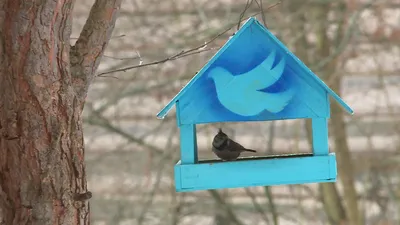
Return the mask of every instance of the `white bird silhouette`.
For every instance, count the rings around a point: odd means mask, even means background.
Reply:
[[[285,65],[283,57],[273,69],[272,67],[276,54],[273,50],[266,59],[252,70],[242,74],[234,76],[227,70],[221,67],[215,67],[209,71],[208,77],[212,78],[215,84],[218,98],[221,104],[229,110],[239,115],[246,116],[253,116],[258,114],[265,110],[273,113],[277,113],[283,110],[288,103],[293,98],[294,92],[293,88],[288,88],[280,92],[269,93],[260,90],[268,87],[276,83],[281,77],[283,73]]]

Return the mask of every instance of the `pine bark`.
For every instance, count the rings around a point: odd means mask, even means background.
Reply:
[[[9,225],[35,224],[39,225],[56,224],[89,224],[89,204],[87,200],[73,198],[78,194],[88,193],[86,179],[84,157],[84,145],[81,116],[87,92],[114,26],[121,0],[97,0],[92,8],[89,18],[75,46],[70,47],[70,40],[74,0],[36,0],[32,1],[14,0],[1,0],[0,5],[0,225]],[[91,197],[90,193],[82,196]]]

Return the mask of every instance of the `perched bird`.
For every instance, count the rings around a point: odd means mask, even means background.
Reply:
[[[241,152],[247,151],[250,152],[257,152],[254,150],[245,148],[243,146],[229,138],[228,135],[223,132],[221,128],[220,128],[218,133],[217,134],[214,138],[212,144],[212,151],[221,159],[227,161],[235,160],[240,156]]]
[[[285,107],[294,96],[294,92],[293,88],[287,87],[286,90],[271,93],[259,90],[267,88],[276,83],[281,77],[284,71],[285,65],[285,61],[283,58],[273,67],[277,52],[273,51],[269,55],[264,61],[250,71],[242,74],[234,75],[223,67],[216,67],[211,69],[208,74],[209,78],[213,79],[216,89],[218,99],[223,106],[232,112],[244,116],[253,116],[258,114],[265,110],[273,113],[277,113],[283,110]]]
[[[76,193],[73,195],[73,199],[76,201],[85,201],[89,200],[92,196],[92,193],[89,191],[88,191],[84,193]]]

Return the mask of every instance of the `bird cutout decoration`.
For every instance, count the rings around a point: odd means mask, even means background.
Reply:
[[[216,67],[210,70],[208,76],[209,78],[213,79],[217,94],[217,98],[224,107],[232,112],[242,116],[254,116],[266,110],[272,113],[277,113],[283,110],[289,102],[294,97],[294,89],[289,86],[287,89],[281,92],[272,92],[260,91],[275,84],[282,76],[285,66],[285,61],[283,57],[273,68],[273,64],[276,57],[276,52],[272,51],[264,61],[248,72],[242,74],[234,75],[224,68],[220,67]],[[254,102],[260,103],[262,104],[254,104]]]
[[[240,144],[236,142],[229,138],[229,136],[223,132],[221,128],[220,128],[217,134],[214,138],[212,144],[212,151],[221,159],[225,161],[231,161],[235,160],[239,157],[241,153],[246,151],[249,152],[256,152],[256,150],[248,149],[244,147]]]
[[[330,116],[330,97],[341,105],[348,113],[353,114],[353,110],[294,54],[273,34],[252,16],[240,28],[208,61],[198,72],[157,114],[158,119],[164,118],[175,106],[176,125],[179,129],[180,158],[174,167],[175,188],[177,192],[185,192],[231,188],[335,182],[337,178],[337,165],[335,153],[329,151],[328,123]],[[223,125],[230,122],[239,123],[286,120],[289,119],[310,119],[312,131],[312,154],[295,154],[290,157],[279,155],[275,157],[262,157],[259,150],[246,149],[253,147],[235,139]],[[216,128],[208,145],[219,163],[213,163],[214,160],[199,159],[197,128],[201,124],[214,124]],[[251,159],[241,158],[246,155],[252,156]]]

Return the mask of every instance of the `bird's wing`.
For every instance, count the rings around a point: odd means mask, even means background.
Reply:
[[[233,152],[239,151],[243,151],[245,148],[240,144],[236,142],[231,139],[230,138],[229,147],[229,151],[235,151]]]
[[[291,88],[282,92],[274,93],[268,93],[259,91],[249,92],[248,93],[247,97],[252,99],[256,102],[260,102],[266,110],[273,113],[277,113],[281,111],[288,105],[290,101],[293,97],[295,93],[293,89]]]
[[[235,83],[237,82],[239,84],[249,86],[254,90],[258,90],[266,88],[272,85],[278,81],[281,77],[283,73],[285,66],[285,61],[283,58],[272,68],[274,62],[276,57],[276,52],[272,51],[266,59],[253,69],[245,73],[235,76]]]

